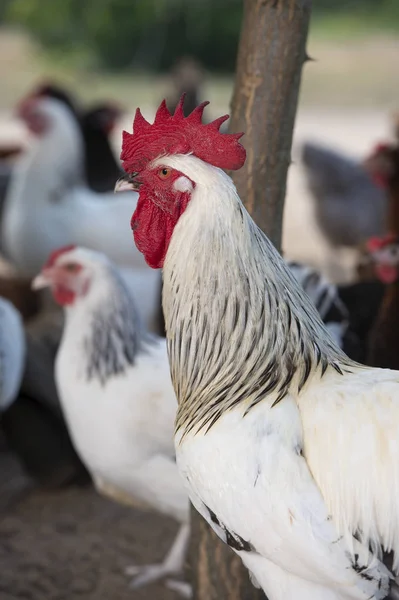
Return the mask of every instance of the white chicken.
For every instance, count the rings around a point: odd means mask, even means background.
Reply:
[[[137,110],[132,134],[124,134],[122,160],[132,186],[141,193],[132,222],[136,244],[152,267],[163,267],[163,302],[172,378],[179,405],[176,420],[175,443],[178,466],[188,488],[191,501],[217,534],[236,551],[270,600],[334,600],[399,598],[399,588],[393,579],[399,567],[399,372],[364,367],[350,360],[333,341],[313,306],[276,250],[247,213],[229,176],[221,169],[239,169],[245,161],[245,151],[238,141],[241,135],[221,135],[218,129],[227,116],[205,126],[201,121],[204,103],[185,119],[181,102],[172,117],[163,102],[151,126]],[[392,572],[382,563],[383,552],[392,552]]]
[[[137,193],[127,193],[116,198],[113,193],[99,194],[89,189],[84,181],[84,145],[78,122],[66,105],[58,100],[39,96],[26,99],[20,106],[20,114],[37,134],[31,146],[14,171],[5,202],[1,237],[5,253],[22,275],[32,277],[38,272],[52,250],[67,244],[78,244],[104,252],[117,264],[134,295],[142,317],[151,328],[160,308],[161,275],[149,269],[139,252],[133,253],[129,218],[137,203]]]
[[[142,326],[131,296],[115,268],[105,256],[88,249],[68,247],[54,252],[33,282],[35,289],[50,286],[55,300],[65,308],[65,328],[56,361],[56,381],[62,407],[74,446],[91,475],[98,491],[121,503],[131,505],[144,504],[177,520],[181,525],[176,539],[163,564],[146,567],[128,567],[129,575],[138,575],[133,584],[137,586],[181,571],[189,537],[189,507],[188,498],[176,466],[173,444],[173,426],[177,405],[170,377],[165,339],[148,334]],[[182,592],[188,592],[182,583]]]
[[[21,384],[24,370],[26,349],[26,344],[23,326],[22,319],[19,313],[9,301],[0,297],[0,412],[5,412],[17,397]]]

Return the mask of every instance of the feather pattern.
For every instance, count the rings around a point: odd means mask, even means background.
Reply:
[[[380,560],[381,550],[394,552],[394,569],[398,567],[399,548],[397,496],[399,481],[397,442],[399,438],[399,373],[366,368],[348,359],[331,338],[312,303],[268,239],[247,214],[230,179],[224,173],[192,156],[169,156],[155,160],[155,165],[175,168],[196,183],[190,203],[175,228],[164,264],[163,302],[172,378],[179,403],[175,439],[178,464],[194,505],[225,542],[237,552],[271,599],[321,597],[325,600],[389,598],[399,592],[391,576]]]
[[[327,329],[340,348],[344,348],[346,334],[350,332],[350,317],[349,312],[343,301],[340,299],[337,286],[327,280],[317,271],[309,266],[290,261],[286,262],[290,269],[302,287],[314,304]]]
[[[225,411],[244,401],[247,412],[267,394],[277,391],[276,403],[280,401],[294,385],[298,392],[304,387],[311,373],[317,369],[322,375],[330,365],[339,373],[347,371],[353,364],[326,333],[325,327],[312,302],[299,288],[293,275],[265,235],[247,216],[230,179],[222,177],[220,170],[215,175],[223,184],[214,187],[222,193],[214,199],[211,185],[206,191],[206,202],[197,202],[195,213],[190,205],[176,227],[167,256],[164,271],[171,275],[164,279],[164,309],[168,314],[168,336],[172,378],[179,403],[177,430],[182,427],[186,433],[211,427]],[[189,164],[197,173],[187,173],[195,179],[201,167],[195,157],[184,157],[186,172]],[[203,228],[199,213],[203,210],[205,219],[211,205],[215,214],[207,227]],[[232,221],[227,223],[224,199],[233,196],[235,201],[227,216]],[[225,270],[219,269],[226,253],[235,259],[227,264]],[[236,229],[238,225],[243,242],[237,254]],[[180,158],[169,157],[161,162],[173,167]],[[212,242],[213,259],[210,263],[206,250]],[[205,284],[209,292],[205,295],[199,293]],[[251,277],[247,269],[250,260],[253,266]],[[201,362],[197,359],[201,344]],[[265,264],[270,267],[264,274]],[[183,264],[184,273],[179,272]]]
[[[113,284],[110,288],[106,302],[101,303],[90,312],[90,323],[83,340],[85,372],[87,381],[98,380],[103,386],[110,377],[122,374],[131,366],[135,365],[136,358],[139,353],[147,353],[150,347],[156,345],[156,338],[145,331],[141,323],[132,298],[118,272],[115,270],[113,277]]]
[[[74,446],[93,478],[97,488],[103,493],[123,503],[144,503],[183,522],[188,521],[188,505],[186,496],[176,468],[172,436],[176,402],[170,379],[165,340],[148,334],[142,326],[134,303],[119,273],[105,256],[87,249],[77,248],[62,255],[61,261],[75,261],[84,266],[85,276],[90,281],[87,293],[77,298],[72,306],[65,307],[65,326],[56,362],[56,381],[62,407]]]

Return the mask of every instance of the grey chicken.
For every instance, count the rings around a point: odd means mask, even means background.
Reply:
[[[362,165],[349,157],[311,142],[307,142],[303,145],[301,157],[309,190],[314,204],[314,213],[318,226],[330,244],[335,247],[356,247],[361,245],[370,237],[384,234],[386,227],[385,221],[387,206],[387,200],[385,192],[376,185]]]

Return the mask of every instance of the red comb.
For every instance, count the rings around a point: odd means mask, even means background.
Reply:
[[[393,233],[390,233],[385,236],[381,237],[373,237],[368,240],[366,244],[367,250],[370,252],[374,252],[382,249],[387,246],[391,244],[397,243],[399,241],[397,235]]]
[[[184,117],[183,108],[185,95],[183,93],[173,115],[169,111],[164,99],[156,112],[155,120],[152,125],[145,120],[138,108],[133,123],[133,133],[123,132],[121,160],[123,161],[123,167],[126,172],[140,172],[148,162],[160,156],[168,154],[186,154],[191,153],[202,160],[212,165],[223,169],[236,170],[242,167],[245,161],[246,155],[245,149],[238,141],[244,133],[230,134],[221,134],[219,130],[221,125],[228,119],[229,115],[222,116],[208,124],[202,124],[202,117],[204,109],[210,102],[204,102],[195,108],[190,115]]]
[[[75,249],[76,245],[71,244],[57,249],[50,253],[50,254],[43,268],[51,268],[62,254],[67,253]]]

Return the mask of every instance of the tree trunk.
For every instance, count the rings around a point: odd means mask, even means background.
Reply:
[[[233,178],[241,198],[255,221],[267,234],[278,249],[280,249],[282,221],[288,168],[291,161],[291,146],[303,63],[307,60],[306,42],[311,9],[311,0],[244,0],[244,17],[238,55],[237,72],[233,97],[230,127],[232,132],[245,131],[242,142],[248,152],[245,166],[234,174]]]
[[[192,507],[191,512],[192,527],[191,532],[190,562],[191,568],[190,579],[194,592],[194,600],[265,600],[264,594],[253,586],[249,579],[248,572],[243,566],[240,558],[226,545],[220,540],[202,517]]]
[[[267,234],[278,249],[280,249],[282,221],[288,167],[290,163],[291,147],[302,67],[306,59],[306,43],[312,0],[244,0],[244,15],[238,54],[237,69],[230,127],[231,132],[246,131],[242,141],[247,151],[247,159],[243,168],[232,175],[241,198],[256,222]],[[193,508],[192,513],[191,562],[191,580],[193,584],[195,600],[259,600],[266,597],[253,586],[241,561],[228,546],[224,545]]]

